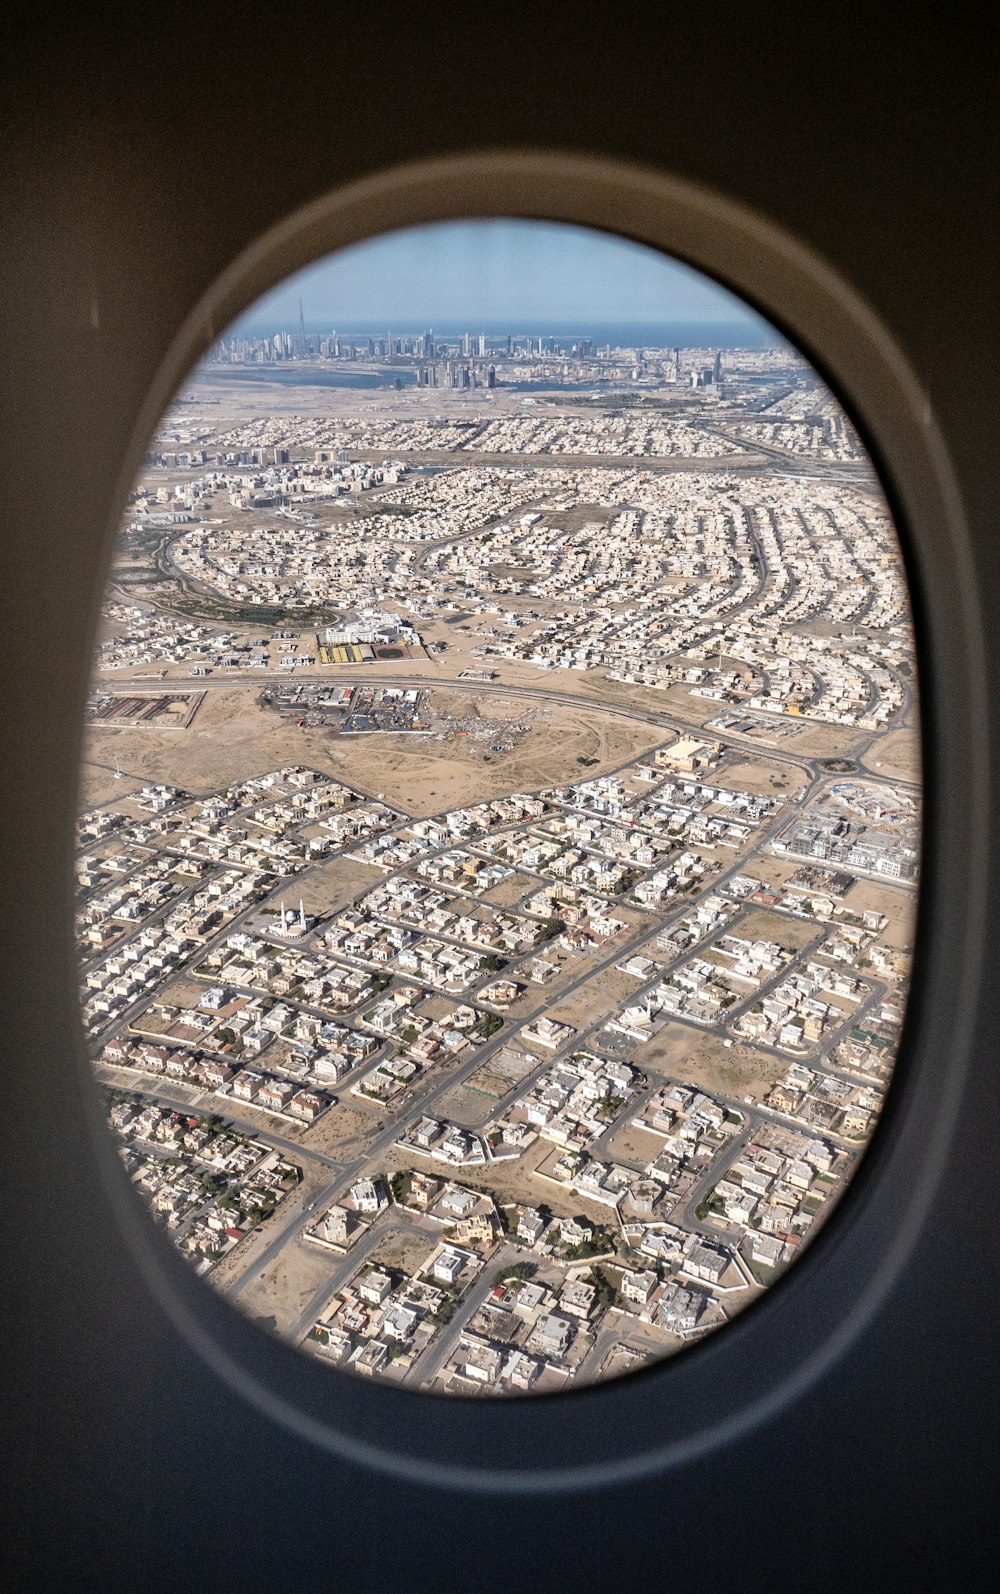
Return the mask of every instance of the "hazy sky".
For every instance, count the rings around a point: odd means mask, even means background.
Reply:
[[[296,274],[260,300],[240,319],[239,327],[269,330],[297,323],[300,294],[307,327],[377,328],[458,323],[486,327],[609,322],[706,321],[762,325],[741,301],[697,271],[643,246],[584,228],[554,223],[504,219],[440,223],[402,230],[343,250]]]

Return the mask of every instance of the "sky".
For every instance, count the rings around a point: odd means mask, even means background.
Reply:
[[[306,324],[311,330],[469,326],[470,330],[546,325],[559,326],[656,322],[714,322],[760,328],[762,321],[739,300],[701,273],[646,246],[581,227],[539,221],[500,219],[446,222],[405,229],[344,249],[291,276],[247,311],[234,326],[233,331],[268,331],[297,325],[300,295]]]

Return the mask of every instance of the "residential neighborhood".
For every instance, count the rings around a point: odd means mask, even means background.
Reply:
[[[621,1375],[717,1331],[774,1282],[826,1225],[877,1127],[905,1019],[920,872],[920,797],[913,632],[903,568],[889,511],[849,422],[806,364],[788,351],[637,349],[420,335],[377,350],[334,337],[308,357],[333,372],[382,359],[396,386],[293,389],[299,410],[256,403],[238,371],[294,359],[278,339],[223,342],[165,420],[130,499],[97,644],[75,861],[82,1022],[125,1172],[160,1227],[214,1289],[317,1361],[357,1375],[455,1394],[520,1397]]]

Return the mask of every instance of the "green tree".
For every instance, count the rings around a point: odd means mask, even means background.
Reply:
[[[513,1263],[496,1269],[492,1278],[492,1283],[495,1288],[501,1287],[506,1281],[513,1280],[522,1281],[531,1277],[535,1270],[531,1263]]]
[[[598,1313],[602,1314],[617,1303],[618,1297],[618,1291],[613,1283],[602,1269],[595,1267],[590,1269],[589,1282],[594,1286],[596,1293],[595,1307]]]

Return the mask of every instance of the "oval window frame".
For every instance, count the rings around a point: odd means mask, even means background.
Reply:
[[[319,1364],[259,1329],[194,1276],[134,1197],[112,1146],[80,1039],[96,1151],[122,1230],[151,1292],[191,1345],[227,1384],[296,1434],[343,1458],[412,1481],[500,1494],[555,1492],[625,1482],[703,1457],[750,1432],[807,1390],[861,1335],[912,1256],[946,1162],[960,1107],[981,972],[988,855],[988,735],[982,626],[960,494],[929,399],[884,325],[831,265],[772,221],[728,197],[647,168],[558,152],[506,149],[407,164],[343,187],[278,222],[229,266],[178,331],[138,416],[114,499],[120,514],[156,425],[193,366],[231,321],[284,278],[332,251],[404,227],[439,221],[507,216],[565,222],[628,237],[683,261],[715,279],[760,312],[808,358],[848,411],[881,478],[902,544],[917,640],[924,791],[922,867],[914,973],[892,1087],[871,1144],[824,1230],[780,1282],[731,1324],[677,1356],[620,1379],[548,1396],[506,1401],[459,1399],[388,1387]],[[120,527],[118,513],[106,529],[107,565]]]

